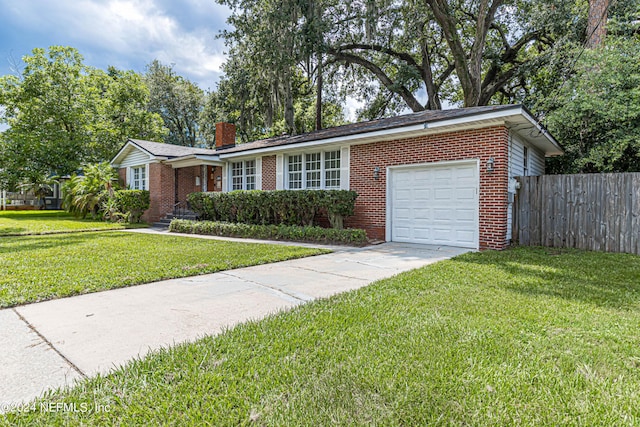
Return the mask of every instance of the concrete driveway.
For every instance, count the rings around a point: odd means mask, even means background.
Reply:
[[[17,403],[27,401],[50,389],[72,384],[77,379],[107,372],[135,357],[142,357],[151,350],[217,333],[240,322],[264,317],[272,313],[299,305],[311,300],[362,287],[374,281],[464,253],[468,249],[387,243],[381,245],[355,249],[338,247],[330,254],[186,278],[165,281],[27,305],[0,311],[0,413],[9,410]]]

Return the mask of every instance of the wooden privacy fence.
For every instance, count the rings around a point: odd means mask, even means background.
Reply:
[[[520,188],[517,192],[514,205],[513,240],[521,245],[559,247],[568,247],[599,251],[622,252],[640,254],[640,173],[549,175],[516,178],[520,184]]]

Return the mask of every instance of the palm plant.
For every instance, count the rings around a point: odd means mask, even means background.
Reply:
[[[116,172],[108,162],[87,165],[83,166],[84,176],[73,175],[62,187],[63,197],[63,208],[76,216],[82,216],[83,220],[90,213],[94,218],[98,216],[100,208],[106,199],[113,196],[114,190],[114,182],[117,178]]]

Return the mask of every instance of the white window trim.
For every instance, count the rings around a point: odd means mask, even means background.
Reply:
[[[142,182],[143,186],[142,190],[149,190],[149,169],[147,164],[143,164],[141,165],[136,165],[128,167],[127,174],[127,184],[130,188],[135,189],[134,184],[134,169],[140,169],[144,170],[144,179]]]
[[[332,190],[345,189],[345,179],[349,180],[348,167],[348,162],[346,166],[344,161],[349,162],[348,155],[346,157],[344,148],[337,147],[324,150],[313,150],[299,151],[287,153],[282,156],[282,173],[277,172],[278,184],[282,183],[282,189],[290,189],[289,184],[289,157],[294,156],[301,155],[302,159],[302,184],[301,188],[292,190]],[[340,167],[334,170],[340,171],[340,182],[338,186],[326,187],[326,152],[338,152],[340,157]],[[307,180],[306,155],[316,153],[320,153],[320,187],[312,188],[307,188]],[[348,147],[345,148],[348,152]],[[348,185],[348,180],[346,184]]]
[[[228,191],[234,191],[247,190],[247,162],[254,162],[254,174],[250,175],[254,177],[254,190],[262,190],[262,157],[257,157],[259,158],[254,158],[229,162],[227,174],[228,178]],[[237,163],[242,163],[242,189],[233,189],[233,165]]]

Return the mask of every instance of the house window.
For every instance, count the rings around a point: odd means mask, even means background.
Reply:
[[[529,159],[528,147],[525,146],[523,149],[523,175],[526,176],[528,175],[528,157]]]
[[[325,188],[340,188],[340,151],[333,151],[325,153]]]
[[[287,156],[287,181],[288,189],[333,189],[340,188],[340,169],[341,165],[340,154],[340,150],[335,151],[321,152],[293,155]]]
[[[256,189],[256,164],[255,160],[247,160],[249,161],[233,162],[231,165],[231,190],[252,190]]]
[[[146,166],[139,166],[137,167],[132,167],[131,172],[130,187],[135,190],[147,190],[146,177]]]
[[[302,155],[288,156],[288,179],[289,189],[299,189],[303,188],[302,184],[303,168],[302,159]]]
[[[313,153],[311,154],[305,154],[305,160],[306,174],[305,176],[306,188],[311,189],[319,189],[321,186],[321,153]]]

